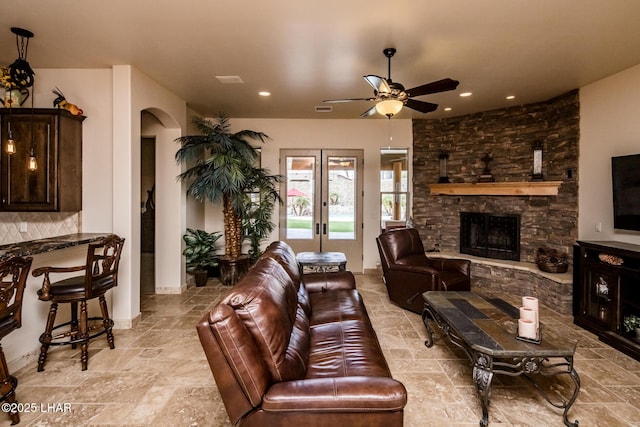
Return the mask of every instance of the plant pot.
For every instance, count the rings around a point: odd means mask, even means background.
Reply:
[[[21,93],[20,90],[15,89],[13,90],[6,90],[4,100],[4,108],[17,108],[21,106],[24,102],[26,100],[24,94]]]
[[[232,286],[244,276],[248,270],[250,262],[250,258],[249,255],[241,255],[240,257],[233,259],[226,257],[219,258],[220,274],[220,280],[223,285]]]
[[[205,286],[207,282],[208,276],[207,270],[202,269],[204,270],[198,270],[193,272],[192,274],[194,278],[196,288],[197,287],[203,287]]]

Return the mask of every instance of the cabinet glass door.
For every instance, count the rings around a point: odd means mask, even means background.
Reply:
[[[600,268],[596,265],[592,265],[589,269],[587,275],[588,285],[586,313],[588,316],[610,328],[615,329],[617,313],[617,275],[609,269]]]

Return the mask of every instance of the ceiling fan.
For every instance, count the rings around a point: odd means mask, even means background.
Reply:
[[[396,52],[396,48],[384,48],[383,53],[388,59],[388,77],[387,79],[374,75],[367,75],[362,77],[374,88],[374,97],[344,99],[324,100],[325,103],[336,103],[358,101],[374,101],[377,103],[359,116],[364,117],[373,115],[377,112],[390,118],[401,110],[405,106],[422,113],[428,113],[436,110],[438,105],[433,103],[411,99],[420,96],[435,93],[453,90],[459,85],[459,81],[447,78],[418,86],[411,89],[406,90],[402,84],[392,81],[391,76],[391,59]]]

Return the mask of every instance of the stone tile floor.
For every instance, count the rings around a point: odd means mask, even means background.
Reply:
[[[143,297],[141,321],[132,330],[115,330],[116,350],[107,349],[105,338],[99,337],[90,344],[89,370],[81,372],[78,351],[66,347],[52,349],[44,372],[37,373],[35,362],[14,373],[19,380],[18,401],[36,410],[21,414],[20,426],[230,426],[227,416],[196,334],[194,326],[228,288],[211,279],[206,287],[191,287],[183,295],[153,295]],[[431,349],[423,345],[426,333],[420,316],[403,310],[390,303],[381,279],[374,275],[357,275],[357,282],[394,376],[405,384],[409,397],[405,412],[405,426],[477,426],[482,411],[471,378],[471,369],[465,355],[438,339]],[[541,320],[545,326],[577,342],[575,365],[582,383],[580,395],[568,414],[571,421],[578,419],[581,426],[640,426],[640,363],[598,341],[594,335],[573,325],[572,318],[559,315],[542,307]],[[495,376],[489,414],[490,426],[562,426],[561,411],[554,408],[538,395],[532,387],[518,378]],[[8,417],[0,413],[0,426],[9,425]]]

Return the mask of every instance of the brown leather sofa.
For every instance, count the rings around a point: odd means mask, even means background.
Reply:
[[[342,272],[302,274],[292,249],[284,242],[274,242],[249,271],[197,325],[198,334],[231,422],[238,426],[353,426],[382,427],[403,425],[403,410],[408,396],[403,384],[393,379],[351,272]]]
[[[426,291],[437,290],[470,291],[470,261],[459,259],[427,258],[421,239],[417,230],[412,228],[402,228],[387,231],[378,236],[376,240],[380,256],[384,279],[390,300],[403,308],[418,313],[423,313],[424,302],[420,295]]]

